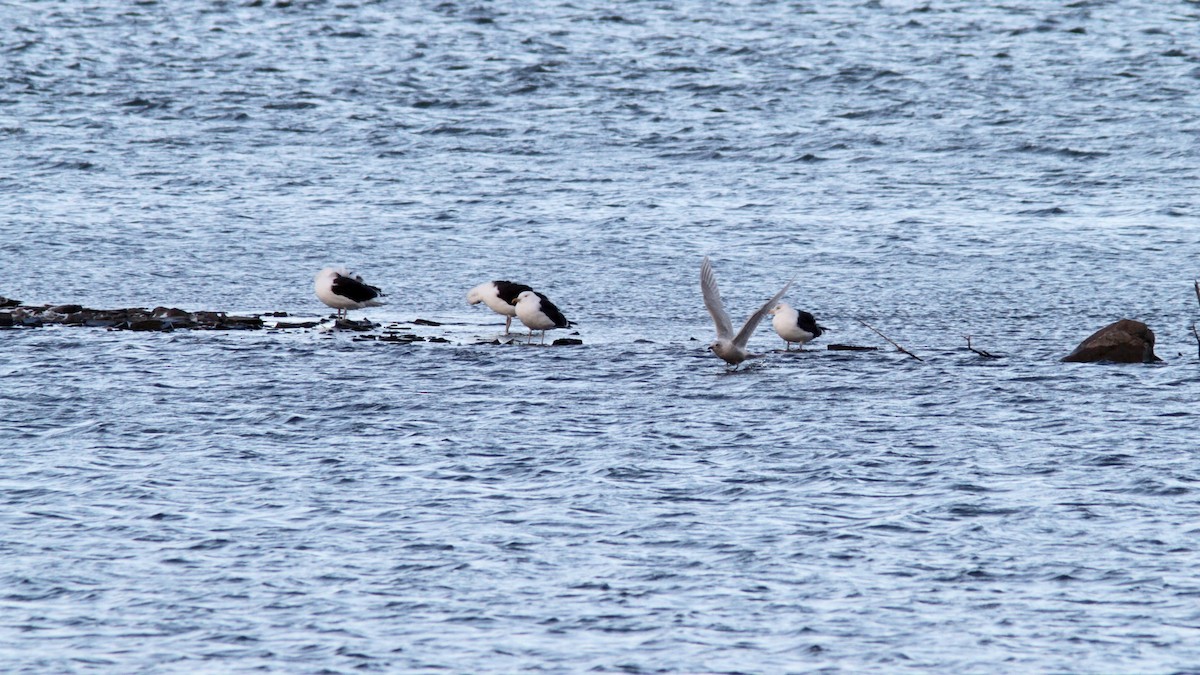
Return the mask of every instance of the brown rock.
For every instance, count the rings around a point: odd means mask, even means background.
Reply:
[[[1122,319],[1099,330],[1086,339],[1070,354],[1062,359],[1063,362],[1104,362],[1127,363],[1150,363],[1162,360],[1154,354],[1155,335],[1144,323],[1127,319]]]

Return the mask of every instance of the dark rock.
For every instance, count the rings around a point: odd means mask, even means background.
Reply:
[[[16,308],[10,315],[12,318],[14,326],[31,327],[40,327],[44,324],[40,312],[26,308]]]
[[[347,319],[337,319],[334,324],[336,328],[345,330],[364,331],[372,330],[376,325],[366,319],[360,321],[356,321]]]
[[[131,320],[120,326],[132,331],[167,331],[172,330],[171,324],[161,319],[152,319]]]
[[[1099,330],[1087,338],[1069,355],[1060,360],[1064,362],[1104,362],[1127,363],[1150,363],[1162,360],[1154,354],[1155,335],[1145,324],[1134,320],[1122,319]]]
[[[836,351],[875,351],[880,348],[873,346],[864,346],[840,344],[831,344],[827,346],[827,350]]]
[[[558,346],[581,345],[584,343],[581,339],[573,338],[559,338],[554,340],[551,344],[553,346]]]
[[[261,318],[256,316],[249,317],[237,316],[225,316],[224,320],[215,328],[227,330],[259,330],[263,328],[263,323]]]
[[[436,327],[441,326],[444,324],[437,322],[418,318],[411,322],[415,325]]]
[[[75,304],[64,304],[51,307],[46,310],[53,313],[66,315],[75,314],[84,311],[84,309],[81,305]]]
[[[409,344],[425,340],[425,338],[411,334],[402,334],[391,333],[380,335],[358,335],[351,338],[355,341],[370,341]]]
[[[192,318],[200,327],[209,328],[213,328],[223,322],[225,316],[225,312],[199,311],[192,314]]]
[[[11,313],[3,312],[5,313],[0,313],[0,327],[10,327],[14,326],[14,321],[13,317]]]
[[[272,327],[278,329],[304,329],[313,328],[319,325],[321,321],[310,320],[308,321],[301,321],[285,322],[279,321],[274,323]]]
[[[172,319],[185,319],[190,320],[191,314],[187,311],[176,308],[169,308],[160,306],[153,309],[150,315],[155,318]]]

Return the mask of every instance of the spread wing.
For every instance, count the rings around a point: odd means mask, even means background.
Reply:
[[[732,323],[723,305],[710,261],[706,255],[702,263],[700,278],[702,292],[705,304],[715,323],[718,339],[730,339],[733,334]]]
[[[794,280],[793,277],[783,288],[748,319],[732,342],[739,347],[744,348],[753,333],[761,321],[775,306],[779,300],[786,292]]]

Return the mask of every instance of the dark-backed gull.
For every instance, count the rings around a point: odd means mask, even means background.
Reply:
[[[337,318],[346,318],[349,310],[382,305],[381,300],[377,299],[385,295],[379,288],[364,283],[361,276],[342,267],[328,267],[321,270],[315,278],[314,288],[317,298],[328,306],[337,310]]]

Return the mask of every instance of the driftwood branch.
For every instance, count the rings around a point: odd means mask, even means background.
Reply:
[[[972,336],[968,335],[963,335],[967,343],[967,348],[971,351],[985,358],[996,359],[1002,358],[1002,357],[990,353],[984,350],[974,348],[972,345]]]
[[[863,320],[856,318],[857,321],[874,332],[897,348],[898,350],[919,361],[924,361],[921,358],[903,347]]]
[[[1200,356],[1200,333],[1197,329],[1197,325],[1194,321],[1191,327],[1194,336],[1197,342],[1198,350],[1198,356]],[[1200,302],[1200,280],[1194,281],[1194,287],[1198,302]]]

